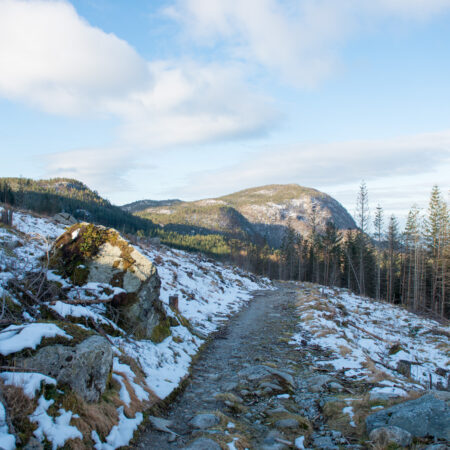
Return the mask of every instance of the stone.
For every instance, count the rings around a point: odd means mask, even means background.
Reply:
[[[267,369],[270,373],[276,377],[284,384],[286,384],[292,387],[294,386],[295,382],[294,383],[294,378],[289,373],[276,369],[269,367],[267,367]]]
[[[447,450],[450,448],[445,444],[433,444],[426,447],[425,446],[425,450]]]
[[[111,347],[107,340],[103,337],[95,335],[88,338],[76,346],[52,345],[41,348],[34,356],[19,361],[21,366],[46,375],[55,378],[59,384],[68,384],[74,392],[78,394],[85,400],[89,402],[97,402],[105,390],[108,378],[112,369],[113,355]]]
[[[371,431],[369,435],[369,438],[373,443],[383,447],[384,448],[391,444],[395,444],[400,446],[405,447],[410,445],[412,441],[412,437],[410,433],[403,429],[396,426],[389,426],[377,428]]]
[[[34,437],[31,437],[28,442],[23,448],[23,450],[44,450],[44,445]]]
[[[285,445],[277,440],[283,440],[283,442],[286,438],[277,430],[271,430],[264,439],[263,444],[261,448],[264,450],[279,450],[289,448]]]
[[[316,393],[320,392],[324,389],[327,384],[333,380],[330,376],[326,375],[317,375],[313,377],[308,379],[308,390],[311,392]]]
[[[345,389],[344,388],[340,383],[336,382],[330,382],[328,385],[328,386],[331,391],[337,392],[341,392]]]
[[[54,215],[53,218],[54,221],[63,225],[70,226],[75,224],[78,222],[71,214],[62,212]]]
[[[221,450],[221,446],[218,443],[211,439],[207,438],[199,438],[194,441],[187,447],[184,448],[187,450]]]
[[[366,419],[366,427],[368,433],[377,428],[389,426],[396,426],[405,430],[415,437],[420,437],[431,436],[437,438],[450,440],[450,410],[449,406],[450,398],[450,393],[446,392],[433,391],[417,399],[401,403],[370,415]]]
[[[120,326],[140,338],[151,339],[155,342],[160,342],[170,334],[170,325],[163,306],[159,298],[161,282],[155,265],[126,240],[122,238],[116,230],[86,223],[79,223],[66,230],[56,241],[50,262],[53,269],[65,276],[70,278],[72,282],[80,286],[90,282],[108,284],[115,287],[122,288],[123,292],[115,295],[108,307],[112,317],[118,317]]]
[[[154,429],[167,433],[168,433],[172,436],[170,437],[175,437],[178,435],[172,431],[169,427],[172,426],[172,422],[169,420],[160,417],[152,416],[148,416],[148,419]]]
[[[250,381],[257,382],[262,380],[270,376],[269,368],[267,366],[259,365],[254,365],[256,366],[251,366],[242,370],[237,373],[240,378],[244,378]]]
[[[298,429],[299,425],[298,421],[294,419],[287,418],[285,419],[281,419],[275,422],[275,427],[279,429]]]
[[[199,414],[194,417],[189,423],[190,426],[194,428],[201,429],[206,429],[216,425],[219,424],[220,420],[216,415],[212,414],[205,413],[203,414]]]
[[[313,444],[314,442],[314,447],[317,448],[325,450],[337,450],[340,448],[334,444],[332,438],[328,436],[321,436],[314,438]]]

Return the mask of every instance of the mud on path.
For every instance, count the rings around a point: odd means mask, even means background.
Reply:
[[[337,445],[353,446],[338,432],[327,430],[320,412],[321,394],[309,388],[316,382],[320,385],[323,376],[314,371],[314,353],[320,349],[298,349],[289,344],[289,338],[298,328],[298,321],[295,309],[302,288],[292,283],[279,283],[275,291],[257,291],[248,306],[230,320],[203,352],[193,367],[190,383],[160,419],[154,419],[141,434],[134,448],[159,449],[189,448],[194,449],[246,448],[269,449],[293,448],[296,440],[298,446],[314,439],[316,444],[323,448],[337,448]],[[167,431],[158,431],[167,427]]]

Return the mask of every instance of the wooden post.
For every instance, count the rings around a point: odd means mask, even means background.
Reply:
[[[176,295],[172,295],[174,296],[169,296],[169,305],[171,308],[172,309],[178,312],[178,296]]]

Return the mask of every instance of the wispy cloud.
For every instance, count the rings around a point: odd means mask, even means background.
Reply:
[[[209,192],[217,195],[252,186],[276,183],[298,183],[305,186],[333,189],[337,186],[359,183],[362,178],[372,183],[390,177],[407,177],[412,178],[431,173],[443,167],[450,167],[450,130],[440,133],[419,135],[387,140],[359,141],[318,144],[299,144],[281,148],[277,147],[267,148],[243,162],[212,172],[195,174],[195,182],[183,187],[183,192],[193,195]]]
[[[129,172],[138,167],[137,162],[135,157],[130,157],[131,150],[122,148],[96,148],[94,149],[81,149],[47,154],[39,158],[39,163],[44,164],[45,175],[49,177],[63,177],[74,178],[82,181],[94,189],[104,192],[120,192],[134,189],[128,178]],[[155,170],[155,166],[147,165],[147,171]],[[142,168],[142,163],[140,163],[138,168]]]
[[[339,50],[348,38],[359,32],[372,29],[387,18],[424,21],[450,7],[450,2],[446,0],[301,0],[226,0],[176,0],[173,5],[165,9],[166,14],[183,25],[186,32],[199,46],[223,48],[229,58],[243,61],[264,67],[290,84],[300,87],[308,87],[315,86],[335,71],[339,64]]]
[[[167,145],[194,143],[254,134],[265,130],[276,122],[277,113],[270,99],[249,87],[244,69],[237,64],[196,63],[187,61],[146,61],[126,42],[91,25],[78,15],[74,7],[66,1],[22,0],[2,0],[0,4],[0,58],[2,65],[0,72],[0,95],[13,100],[19,100],[50,113],[68,115],[99,115],[118,118],[121,138],[127,144],[137,145],[146,150],[158,149]]]

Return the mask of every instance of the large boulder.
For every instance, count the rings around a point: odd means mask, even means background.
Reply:
[[[412,436],[419,437],[431,436],[440,439],[450,440],[450,393],[443,391],[434,391],[417,399],[401,403],[370,415],[366,419],[366,424],[367,432],[370,433],[375,429],[390,426],[398,427],[409,432]]]
[[[55,378],[59,384],[66,384],[86,401],[91,402],[98,401],[106,388],[108,378],[112,369],[113,355],[111,346],[104,337],[94,335],[86,339],[76,346],[52,345],[41,348],[34,356],[21,360],[19,365]]]
[[[116,230],[85,223],[79,223],[71,227],[58,238],[55,244],[51,260],[52,266],[62,275],[71,279],[73,283],[81,286],[90,282],[109,284],[114,287],[122,288],[126,292],[116,295],[109,306],[113,317],[117,319],[121,327],[132,333],[138,338],[150,338],[158,343],[170,334],[170,327],[163,307],[159,297],[161,283],[156,268],[147,257],[142,254],[119,234]]]

